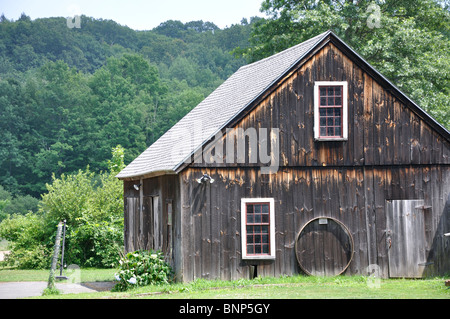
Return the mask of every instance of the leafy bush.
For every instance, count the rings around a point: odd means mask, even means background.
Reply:
[[[120,261],[120,269],[119,273],[115,275],[116,279],[118,282],[112,291],[125,291],[133,287],[152,285],[163,284],[169,283],[173,277],[173,273],[169,264],[165,262],[163,254],[159,251],[157,252],[140,250],[142,251],[131,252],[125,255]]]
[[[120,252],[122,251],[123,235],[123,221],[110,222],[104,221],[98,222],[94,222],[87,219],[84,219],[82,224],[68,235],[67,239],[69,245],[67,258],[71,259],[71,263],[86,267],[91,267],[102,268],[106,267],[111,268],[117,266],[120,258]]]
[[[42,199],[37,213],[7,215],[5,219],[0,222],[0,237],[9,241],[11,251],[6,264],[24,269],[36,269],[49,267],[55,241],[56,226],[61,220],[66,220],[65,255],[64,260],[66,264],[76,264],[81,267],[113,268],[117,266],[123,246],[123,186],[121,181],[114,177],[123,166],[123,149],[119,146],[113,150],[113,159],[109,161],[110,171],[105,173],[95,174],[88,169],[69,175],[62,174],[60,178],[53,177],[52,184],[47,184],[47,193],[42,195]]]
[[[12,245],[11,253],[6,256],[6,260],[3,262],[7,265],[16,267],[19,269],[42,269],[49,268],[50,264],[51,250],[43,245],[37,245],[31,247],[27,249],[22,247],[17,248]]]
[[[48,267],[50,263],[49,259],[51,255],[51,249],[45,245],[49,242],[45,232],[42,216],[31,213],[24,215],[16,214],[12,216],[8,215],[0,224],[0,237],[9,241],[9,249],[11,252],[7,257],[4,263],[10,266],[14,266],[20,269],[40,269]]]

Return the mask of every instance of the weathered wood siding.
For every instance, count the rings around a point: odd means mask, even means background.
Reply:
[[[128,252],[142,249],[147,250],[159,250],[163,252],[167,261],[171,263],[177,275],[181,266],[181,223],[179,211],[181,211],[180,202],[180,197],[179,177],[174,175],[150,178],[144,180],[141,186],[142,190],[142,194],[133,188],[133,185],[141,183],[138,181],[124,181],[124,201],[125,205],[124,220],[124,233],[125,251]],[[142,209],[140,209],[140,203],[142,197]],[[168,214],[172,214],[171,218]]]
[[[181,189],[186,191],[181,203],[182,227],[183,279],[189,281],[199,278],[237,279],[250,277],[249,265],[258,265],[258,275],[275,276],[301,273],[294,250],[296,237],[302,226],[312,219],[321,216],[334,217],[348,227],[354,240],[355,248],[353,259],[346,273],[366,275],[368,265],[378,265],[381,276],[388,277],[388,246],[386,232],[386,200],[391,199],[401,200],[415,198],[424,199],[424,205],[432,207],[433,214],[429,226],[431,235],[427,244],[427,261],[435,263],[428,267],[428,273],[442,273],[449,270],[448,252],[449,248],[447,240],[443,235],[449,225],[450,209],[444,210],[445,201],[441,198],[450,191],[450,168],[443,169],[436,167],[394,167],[389,170],[382,168],[367,168],[361,167],[345,168],[310,167],[301,170],[297,168],[286,168],[273,175],[261,175],[258,168],[235,168],[190,169],[181,173]],[[276,257],[274,261],[243,261],[241,257],[241,240],[240,235],[241,217],[240,198],[257,198],[259,197],[274,197],[275,203]],[[216,181],[212,184],[206,183],[198,184],[196,179],[204,173],[209,173]]]

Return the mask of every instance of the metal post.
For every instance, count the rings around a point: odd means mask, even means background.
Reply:
[[[61,256],[60,273],[61,278],[62,276],[64,264],[64,255],[65,243],[66,225],[66,220],[64,220],[63,223],[63,240]]]
[[[68,277],[62,275],[64,266],[64,255],[65,243],[66,225],[66,220],[64,220],[63,223],[63,242],[61,250],[62,250],[61,254],[60,271],[60,276],[56,276],[57,279],[68,279]]]
[[[60,221],[57,228],[57,232],[55,242],[54,251],[50,273],[48,284],[48,288],[52,289],[55,288],[55,283],[54,285],[55,280],[55,276],[54,275],[56,268],[57,261],[60,249],[61,234],[62,228],[62,224]]]

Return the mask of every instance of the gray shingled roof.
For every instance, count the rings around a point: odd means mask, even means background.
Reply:
[[[154,173],[174,173],[179,166],[207,141],[226,125],[229,121],[233,119],[255,99],[262,94],[277,80],[330,32],[328,31],[286,50],[264,59],[242,67],[237,71],[220,86],[146,150],[116,176],[121,179],[133,178]]]

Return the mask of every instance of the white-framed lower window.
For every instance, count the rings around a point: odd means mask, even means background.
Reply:
[[[241,201],[241,223],[242,259],[275,259],[275,207],[273,198],[243,198]]]
[[[314,89],[314,138],[318,141],[340,141],[348,139],[348,83],[345,81],[316,81]]]

